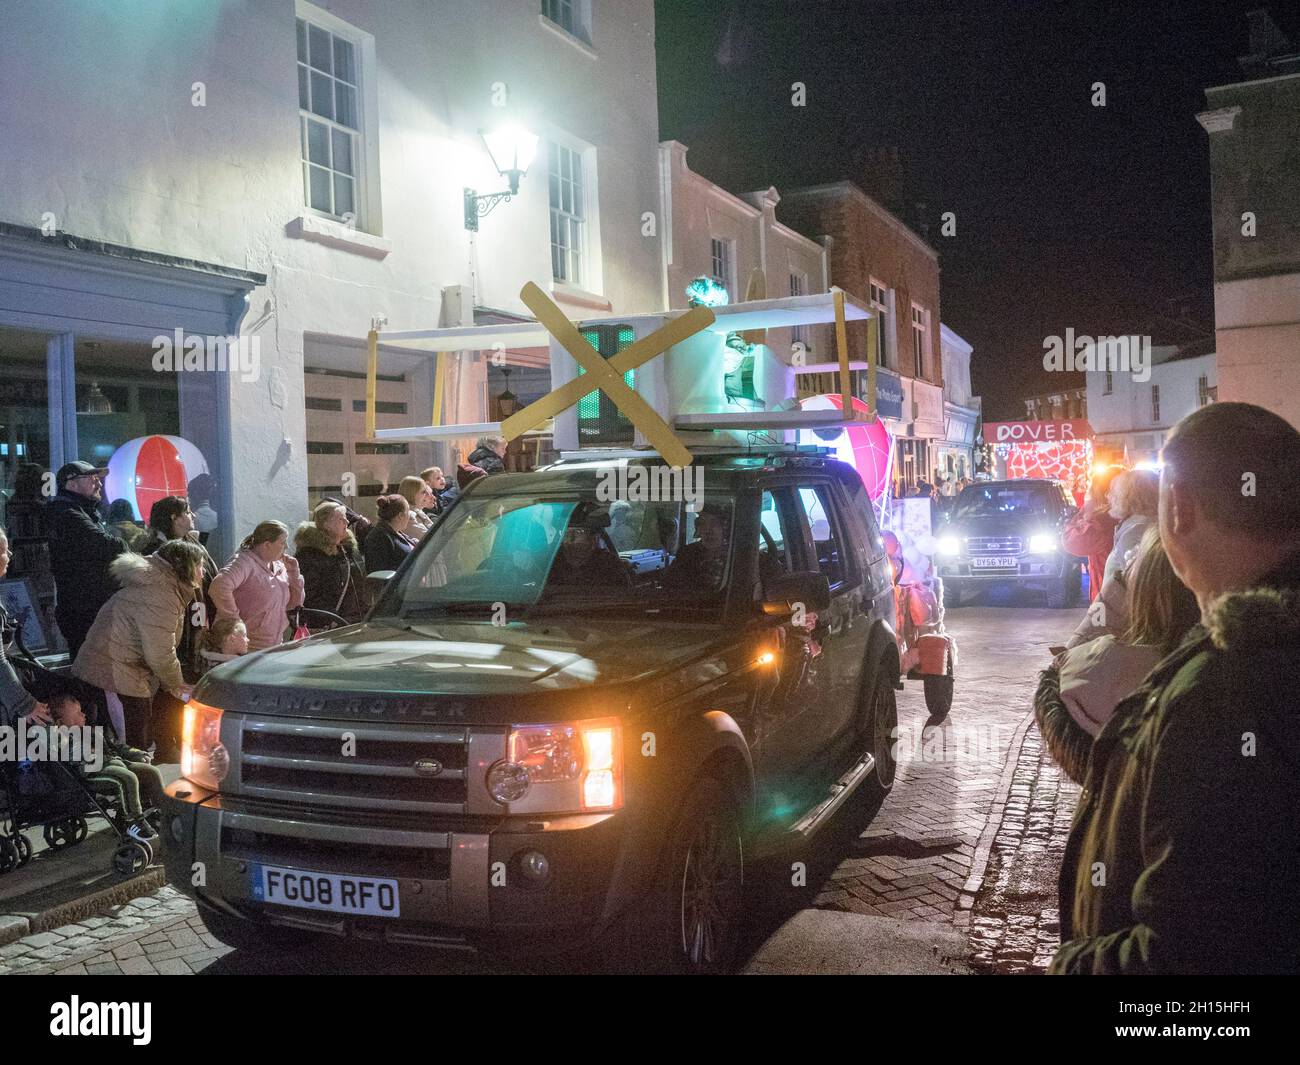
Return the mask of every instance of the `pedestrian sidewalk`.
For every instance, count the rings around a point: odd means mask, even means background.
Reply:
[[[1004,818],[1018,812],[1015,772],[1021,748],[1032,725],[1032,698],[1048,644],[1064,636],[1075,619],[1072,613],[1041,609],[973,608],[949,611],[947,624],[958,640],[960,654],[952,712],[943,724],[929,727],[919,685],[909,683],[898,699],[901,747],[895,785],[882,810],[813,902],[813,906],[910,921],[940,922],[965,932]]]
[[[32,861],[0,877],[0,947],[30,935],[45,932],[89,916],[97,915],[134,898],[152,893],[166,882],[161,863],[126,878],[113,870],[112,857],[120,842],[102,817],[87,817],[85,841],[56,851],[46,844],[41,827],[25,829],[24,834],[32,846]],[[165,784],[179,776],[179,765],[159,764]]]
[[[231,950],[205,931],[192,901],[168,885],[151,894],[108,909],[106,913],[32,935],[0,947],[0,975],[21,974],[136,975],[188,975],[203,968]]]

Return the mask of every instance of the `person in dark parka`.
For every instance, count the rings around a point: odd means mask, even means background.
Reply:
[[[109,571],[112,561],[130,550],[127,544],[106,525],[97,506],[103,498],[103,479],[108,470],[77,461],[63,465],[56,474],[57,495],[47,505],[51,567],[57,590],[56,619],[74,660],[99,611],[118,588]]]
[[[1300,738],[1297,732],[1295,687],[1300,671],[1300,498],[1294,487],[1300,465],[1300,433],[1277,415],[1254,405],[1221,401],[1198,409],[1175,425],[1164,445],[1158,518],[1161,539],[1177,577],[1196,595],[1202,620],[1117,708],[1095,740],[1062,865],[1060,884],[1061,946],[1048,971],[1057,974],[1300,974]]]
[[[313,521],[301,523],[295,534],[295,557],[305,585],[304,607],[336,614],[350,623],[360,621],[370,606],[366,585],[361,552],[348,525],[345,508],[339,504],[327,501],[319,504],[313,512]]]
[[[413,549],[414,543],[406,534],[411,519],[410,506],[403,496],[396,493],[379,497],[376,504],[379,521],[367,534],[363,545],[366,574],[397,569]]]

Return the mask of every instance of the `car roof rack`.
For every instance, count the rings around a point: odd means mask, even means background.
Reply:
[[[768,440],[753,440],[744,444],[737,443],[701,445],[688,445],[692,455],[700,457],[827,456],[833,455],[834,449],[827,446],[790,443]],[[600,463],[660,459],[660,453],[652,448],[616,448],[589,447],[561,451],[557,460],[549,465],[581,463]]]

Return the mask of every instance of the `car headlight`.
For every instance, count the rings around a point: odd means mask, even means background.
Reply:
[[[961,544],[959,538],[955,536],[943,536],[937,540],[936,550],[939,555],[956,555],[960,553]]]
[[[201,787],[216,790],[229,772],[230,764],[229,753],[220,740],[220,727],[223,714],[221,710],[191,700],[184,707],[182,727],[180,768],[182,776]]]
[[[1039,554],[1055,552],[1058,547],[1058,539],[1055,534],[1041,533],[1032,535],[1029,542],[1029,549],[1031,553]]]
[[[506,758],[493,764],[487,772],[487,789],[494,800],[509,807],[511,813],[568,813],[619,809],[622,805],[623,761],[620,723],[614,719],[595,719],[583,721],[512,727],[508,738]]]

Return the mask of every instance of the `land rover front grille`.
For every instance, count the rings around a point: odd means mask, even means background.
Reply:
[[[1023,538],[1016,536],[1010,537],[966,537],[966,545],[967,553],[973,555],[1017,555],[1023,552]]]
[[[467,794],[468,737],[465,728],[332,724],[283,718],[249,718],[243,722],[238,764],[238,793],[249,798],[303,805],[443,814],[465,813]]]

